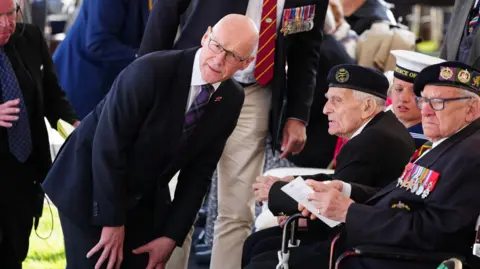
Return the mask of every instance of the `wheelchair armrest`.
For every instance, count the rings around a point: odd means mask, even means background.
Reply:
[[[282,253],[287,253],[288,249],[288,242],[290,241],[294,243],[296,240],[294,236],[296,231],[298,227],[298,222],[297,220],[301,218],[306,218],[300,213],[296,213],[288,218],[285,223],[283,228],[282,239],[282,247],[281,249]],[[290,227],[290,239],[287,234]]]
[[[445,260],[455,257],[465,263],[465,258],[458,255],[454,253],[442,253],[422,251],[399,248],[391,247],[387,246],[373,245],[361,245],[353,248],[354,253],[355,251],[355,256],[360,256],[376,258],[387,259],[405,260],[409,261],[430,262],[436,262],[440,263]]]

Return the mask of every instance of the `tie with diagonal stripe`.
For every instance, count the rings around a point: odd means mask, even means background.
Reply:
[[[254,74],[255,78],[259,84],[266,85],[272,79],[274,71],[274,64],[276,32],[277,4],[277,0],[264,0],[263,4],[261,21],[260,28],[260,36],[257,54],[256,59],[256,64]]]
[[[190,106],[190,107],[186,114],[183,129],[182,138],[186,139],[192,133],[195,128],[196,124],[202,115],[207,104],[208,104],[210,97],[214,90],[213,86],[209,84],[201,85],[201,90],[199,94]]]
[[[15,74],[10,62],[2,47],[0,47],[0,67],[1,89],[4,103],[10,100],[21,99],[18,107],[20,110],[17,121],[13,123],[12,127],[7,129],[10,149],[11,154],[16,157],[19,162],[24,163],[30,155],[32,148],[32,143],[28,119],[27,113],[22,93]]]

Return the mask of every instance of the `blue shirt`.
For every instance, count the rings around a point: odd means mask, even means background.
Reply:
[[[428,139],[424,136],[423,131],[422,123],[421,122],[408,128],[408,130],[410,133],[415,142],[416,149],[419,149],[422,145],[428,141]]]

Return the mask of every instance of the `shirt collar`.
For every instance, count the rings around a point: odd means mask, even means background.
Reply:
[[[200,57],[202,49],[201,47],[200,49],[198,49],[195,55],[193,66],[191,82],[191,86],[199,86],[207,84],[202,77],[200,69]],[[212,84],[212,85],[215,91],[220,86],[221,82],[219,82]]]
[[[351,139],[360,134],[366,126],[374,117],[373,117],[366,122],[359,128],[357,130],[351,137],[350,139]]]

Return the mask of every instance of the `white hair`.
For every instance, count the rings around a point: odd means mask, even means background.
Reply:
[[[480,95],[477,94],[467,90],[463,89],[461,89],[461,91],[462,95],[468,97],[472,98],[472,100],[473,100],[477,99],[480,103]]]
[[[385,108],[386,100],[383,99],[372,94],[355,90],[353,90],[353,96],[356,100],[361,101],[362,101],[369,98],[374,100],[377,105],[379,108],[379,110],[384,110]]]

